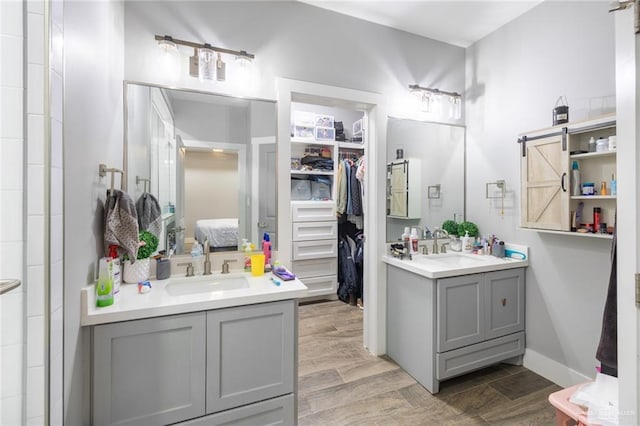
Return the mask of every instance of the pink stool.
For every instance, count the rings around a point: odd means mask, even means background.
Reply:
[[[571,397],[583,384],[579,384],[553,393],[549,395],[548,400],[556,409],[556,426],[597,426],[596,424],[587,422],[587,412],[581,406],[574,404],[569,401]]]

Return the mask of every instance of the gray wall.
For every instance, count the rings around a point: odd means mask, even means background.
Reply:
[[[210,103],[179,100],[173,100],[172,105],[175,117],[176,134],[180,134],[183,140],[193,140],[228,143],[249,144],[249,108],[245,105],[238,107],[234,106],[220,105]]]
[[[519,146],[516,142],[518,133],[550,126],[552,122],[552,110],[559,95],[567,95],[571,121],[585,119],[611,110],[615,107],[614,40],[614,23],[606,2],[546,2],[468,48],[466,61],[467,163],[467,218],[478,223],[481,233],[495,233],[501,238],[530,246],[530,263],[526,277],[526,315],[527,349],[589,377],[594,377],[595,355],[610,267],[609,255],[610,241],[547,234],[519,230],[520,165]],[[508,188],[504,217],[500,217],[500,204],[485,199],[485,183],[505,178]]]
[[[88,382],[89,338],[88,329],[80,328],[80,289],[94,281],[98,258],[102,256],[102,205],[109,178],[98,178],[98,163],[105,163],[111,167],[122,168],[123,150],[123,4],[119,2],[64,2],[65,41],[64,46],[65,91],[64,114],[64,270],[64,392],[65,414],[64,424],[73,425],[89,424],[89,389]]]

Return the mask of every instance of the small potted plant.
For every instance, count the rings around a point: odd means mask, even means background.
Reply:
[[[158,246],[158,240],[156,236],[146,230],[139,233],[140,246],[138,252],[136,261],[132,264],[125,255],[123,277],[125,283],[136,283],[147,280],[150,275],[150,257],[156,250]]]

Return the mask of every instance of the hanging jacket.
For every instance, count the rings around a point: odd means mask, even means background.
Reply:
[[[349,304],[350,294],[358,291],[358,276],[350,245],[346,238],[341,238],[338,244],[339,255],[338,259],[339,265],[339,276],[340,280],[337,293],[339,299]]]

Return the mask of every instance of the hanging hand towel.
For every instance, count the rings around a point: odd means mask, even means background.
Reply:
[[[127,193],[119,190],[113,189],[107,199],[105,205],[105,224],[104,241],[105,247],[112,245],[117,245],[126,253],[133,264],[137,256],[139,241],[138,220],[135,206],[133,201]]]
[[[156,198],[152,194],[144,192],[139,198],[136,203],[136,207],[138,219],[139,231],[147,231],[159,238],[162,228],[162,214],[160,205]]]

